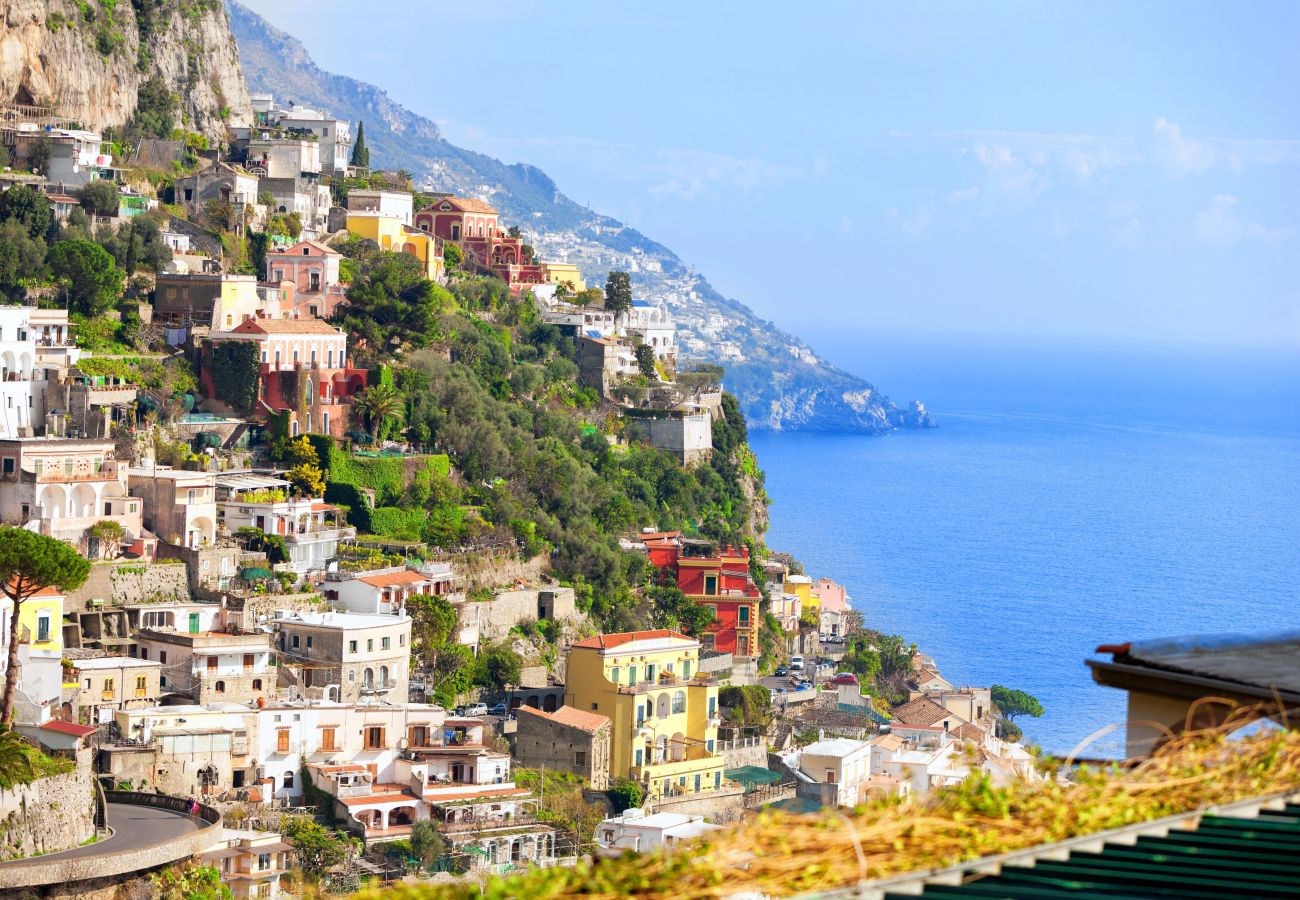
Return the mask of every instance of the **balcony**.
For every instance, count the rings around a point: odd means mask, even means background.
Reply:
[[[108,481],[117,481],[126,468],[126,464],[115,460],[106,460],[98,467],[93,465],[88,469],[75,469],[71,471],[61,467],[55,468],[47,468],[33,473],[36,483],[66,483]]]
[[[394,690],[398,687],[398,683],[395,679],[390,679],[385,681],[363,682],[360,686],[360,692],[363,694],[372,694],[383,693]]]

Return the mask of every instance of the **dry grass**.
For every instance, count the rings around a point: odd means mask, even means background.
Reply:
[[[951,864],[1290,789],[1300,790],[1300,732],[1280,731],[1230,741],[1227,736],[1261,713],[1258,708],[1239,711],[1220,727],[1173,737],[1158,753],[1130,768],[1078,769],[1069,785],[1051,781],[994,788],[987,779],[972,778],[958,787],[936,793],[924,803],[883,802],[849,812],[828,811],[807,817],[773,811],[672,856],[658,855],[599,861],[572,869],[541,870],[479,885],[401,886],[382,890],[384,900],[427,900],[464,897],[525,898],[579,895],[591,897],[713,898],[751,891],[776,897],[855,884],[863,880]]]

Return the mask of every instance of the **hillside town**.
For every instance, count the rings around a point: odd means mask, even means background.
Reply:
[[[291,896],[310,886],[346,893],[371,880],[466,879],[668,847],[770,808],[854,807],[875,797],[910,801],[981,772],[997,783],[1038,778],[1008,706],[988,687],[954,686],[916,646],[879,631],[841,585],[762,545],[767,499],[722,367],[679,365],[679,354],[735,356],[700,326],[687,341],[667,306],[635,298],[628,272],[612,269],[601,289],[555,247],[535,244],[482,197],[417,191],[406,175],[369,169],[363,126],[266,95],[252,97],[256,120],[213,147],[195,135],[136,137],[91,132],[30,103],[0,109],[0,227],[31,259],[0,270],[0,380],[5,398],[0,426],[0,641],[6,738],[39,763],[0,794],[10,821],[0,887],[76,877],[23,859],[94,859],[86,848],[139,839],[149,861],[96,876],[122,882],[210,867],[237,898]],[[483,376],[495,396],[549,411],[602,472],[634,466],[648,503],[609,493],[589,513],[560,511],[567,475],[515,473],[551,504],[527,513],[513,485],[477,456],[487,437],[457,432],[429,391],[490,370],[500,339],[517,360],[511,373]],[[131,804],[198,823],[179,838],[112,829]],[[559,530],[563,517],[598,520],[599,536]],[[597,541],[622,574],[601,581]],[[58,815],[34,811],[63,796]]]

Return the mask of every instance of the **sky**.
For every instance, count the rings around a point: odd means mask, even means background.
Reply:
[[[249,6],[303,41],[321,67],[380,85],[398,101],[440,123],[448,140],[505,160],[537,164],[573,199],[626,222],[669,247],[728,295],[805,338],[853,335],[982,340],[1016,338],[1300,349],[1300,52],[1300,3],[1260,2],[1239,6],[1194,2],[831,2],[819,4],[482,0],[475,4],[392,0],[379,7],[303,0],[244,0]]]

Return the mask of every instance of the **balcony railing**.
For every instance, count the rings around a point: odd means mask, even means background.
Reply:
[[[377,693],[390,691],[398,688],[398,682],[392,678],[384,681],[362,682],[360,686],[361,693]]]

